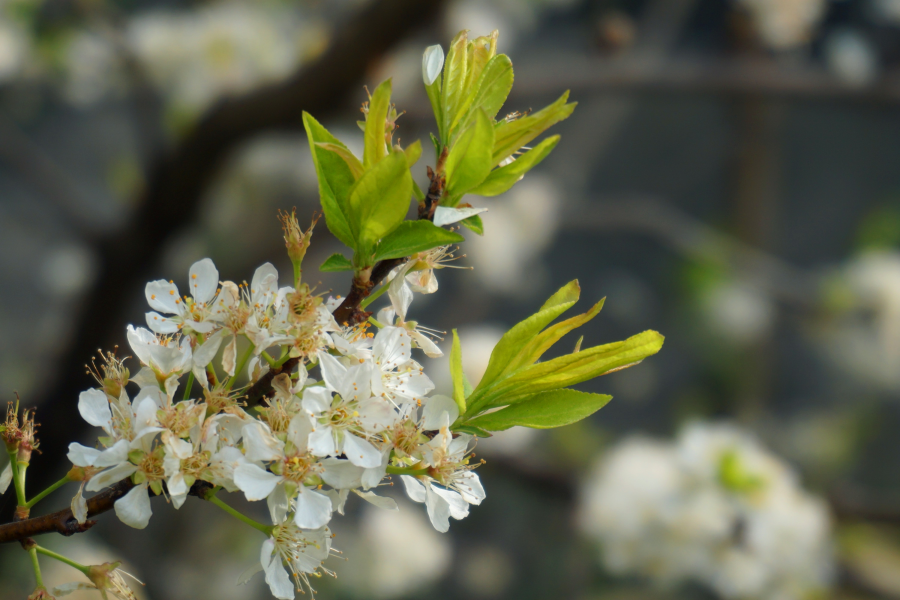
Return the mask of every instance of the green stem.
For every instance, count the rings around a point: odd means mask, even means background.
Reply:
[[[248,348],[242,357],[234,375],[229,380],[226,385],[225,390],[231,390],[250,358],[255,348],[255,344],[250,343]]]
[[[191,371],[189,374],[186,385],[184,393],[183,400],[187,400],[190,398],[190,394],[194,380],[194,373]]]
[[[269,363],[270,367],[275,368],[278,366],[278,362],[267,353],[268,352],[262,351],[261,356]]]
[[[10,467],[12,472],[12,476],[17,498],[17,504],[22,507],[26,502],[23,486],[20,485],[19,472],[17,458],[17,450],[8,451],[8,455],[10,459]]]
[[[32,566],[34,571],[36,582],[36,588],[44,588],[40,566],[38,560],[37,554],[36,547],[33,547],[28,550],[28,552],[31,558]]]
[[[32,507],[38,502],[51,493],[64,485],[70,481],[68,475],[54,483],[44,490],[35,496],[24,505],[25,507],[30,509]]]
[[[293,265],[294,281],[294,288],[299,289],[300,287],[302,270],[300,261],[292,261]]]
[[[424,475],[428,473],[428,468],[416,469],[409,467],[398,467],[390,465],[386,469],[387,474],[408,475],[416,476],[420,475]]]
[[[380,329],[384,328],[385,326],[384,324],[378,321],[374,318],[369,316],[368,320],[370,323]]]
[[[390,284],[385,283],[374,293],[369,296],[363,300],[360,304],[360,309],[364,309],[375,300],[386,292]]]
[[[234,517],[268,536],[270,536],[274,527],[272,526],[266,526],[248,517],[230,506],[226,504],[215,495],[208,496],[208,501],[214,504],[226,512]]]
[[[41,546],[36,545],[33,549],[38,553],[42,554],[64,563],[78,570],[88,576],[90,572],[90,567],[78,563],[66,557]]]

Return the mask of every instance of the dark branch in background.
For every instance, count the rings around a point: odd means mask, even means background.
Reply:
[[[68,348],[58,357],[56,369],[48,370],[49,387],[38,404],[45,415],[41,432],[43,469],[32,469],[29,486],[40,490],[57,478],[68,443],[79,436],[73,424],[82,422],[77,411],[77,395],[92,384],[83,367],[96,348],[110,348],[124,340],[123,330],[131,315],[131,301],[139,296],[145,282],[155,277],[153,270],[166,241],[196,221],[201,198],[231,153],[254,136],[271,130],[302,127],[302,110],[324,115],[341,106],[340,100],[356,89],[370,65],[407,34],[436,16],[444,0],[374,0],[345,24],[338,26],[331,46],[318,58],[290,78],[240,97],[228,99],[213,107],[175,147],[154,162],[135,212],[126,227],[100,240],[95,249],[99,258],[97,281],[84,298],[82,310]]]
[[[0,525],[0,543],[9,543],[24,540],[32,536],[55,532],[67,536],[84,532],[91,528],[97,521],[89,520],[80,525],[73,515],[71,508],[60,511],[46,515],[12,522]],[[119,482],[86,500],[88,509],[88,518],[93,517],[109,511],[114,508],[114,503],[129,492],[135,485],[129,480],[124,480]],[[215,486],[207,482],[198,479],[187,494],[205,499],[205,494]]]

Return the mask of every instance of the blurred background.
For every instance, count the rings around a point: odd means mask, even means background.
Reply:
[[[505,112],[541,108],[568,88],[580,106],[552,132],[564,137],[554,154],[501,198],[469,200],[488,209],[483,239],[467,231],[458,270],[441,270],[439,294],[417,297],[411,317],[440,330],[459,327],[467,375],[475,384],[498,337],[569,279],[580,278],[584,307],[606,296],[605,309],[584,331],[586,345],[618,340],[651,327],[668,336],[662,352],[639,366],[580,386],[616,398],[588,421],[555,431],[513,430],[479,443],[487,501],[443,535],[430,528],[423,507],[402,500],[399,514],[350,501],[347,516],[332,521],[340,556],[325,564],[339,575],[314,582],[322,599],[481,598],[664,599],[697,598],[900,598],[900,124],[900,0],[3,0],[0,4],[0,344],[0,398],[38,407],[42,449],[29,472],[29,487],[36,492],[65,473],[67,443],[95,439],[76,412],[77,394],[92,384],[83,367],[98,347],[126,352],[125,323],[143,323],[145,281],[161,278],[184,282],[190,263],[209,255],[225,279],[242,281],[264,260],[289,273],[275,211],[297,207],[302,225],[318,207],[317,184],[299,114],[307,109],[354,149],[362,148],[357,109],[371,87],[391,75],[403,143],[426,139],[433,126],[421,79],[421,50],[467,28],[479,36],[500,29],[499,49],[513,58],[517,78]],[[261,576],[237,588],[238,575],[258,560],[259,534],[194,499],[178,511],[157,499],[150,528],[130,531],[109,514],[86,536],[47,536],[41,542],[86,564],[118,559],[143,582],[143,599],[251,599],[271,597]],[[24,599],[33,585],[25,553],[11,545],[0,548],[0,599]],[[304,271],[321,292],[347,293],[347,274],[318,274],[316,267],[339,246],[320,223]],[[78,578],[74,570],[45,561],[45,578],[51,586]],[[446,359],[424,359],[441,392],[448,388]],[[41,503],[41,511],[65,507],[74,488]],[[228,500],[263,519],[265,509],[233,494]],[[12,502],[6,496],[1,515],[8,521]]]

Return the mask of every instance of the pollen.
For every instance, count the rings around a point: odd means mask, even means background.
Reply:
[[[156,295],[154,294],[152,294],[151,297],[152,300],[156,299]]]
[[[171,296],[174,296],[175,294],[174,290],[170,290],[170,292],[169,292]]]

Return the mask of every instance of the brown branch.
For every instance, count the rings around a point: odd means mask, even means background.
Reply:
[[[342,107],[340,99],[356,89],[373,62],[411,31],[434,18],[445,0],[375,0],[367,5],[349,21],[338,26],[332,45],[317,59],[286,80],[239,97],[224,100],[212,108],[176,146],[155,161],[137,207],[126,226],[100,240],[96,248],[99,261],[95,284],[83,299],[77,327],[71,334],[69,347],[57,357],[58,368],[46,370],[48,386],[37,405],[52,408],[53,419],[47,419],[42,430],[42,451],[51,462],[65,455],[68,442],[79,434],[71,425],[81,422],[77,410],[77,394],[92,385],[82,366],[96,348],[109,348],[124,341],[123,323],[142,321],[142,311],[134,311],[132,300],[138,297],[145,282],[160,275],[153,270],[165,244],[195,222],[203,195],[230,154],[250,138],[270,130],[302,127],[302,110],[324,115]],[[53,468],[35,469],[29,483],[40,490],[60,476]]]
[[[260,402],[262,398],[268,395],[272,392],[272,382],[277,375],[281,373],[290,373],[293,369],[300,361],[300,357],[288,359],[281,367],[271,369],[249,388],[245,394],[247,407],[251,407],[256,405]]]
[[[93,520],[88,520],[82,524],[78,523],[73,514],[71,509],[65,509],[50,514],[12,522],[0,525],[0,543],[20,542],[32,536],[55,532],[67,536],[87,531],[97,522]],[[89,518],[99,515],[113,509],[115,502],[129,492],[135,485],[129,480],[124,480],[119,482],[86,500]],[[205,481],[196,481],[190,490],[188,494],[204,499],[206,492],[215,486]]]

